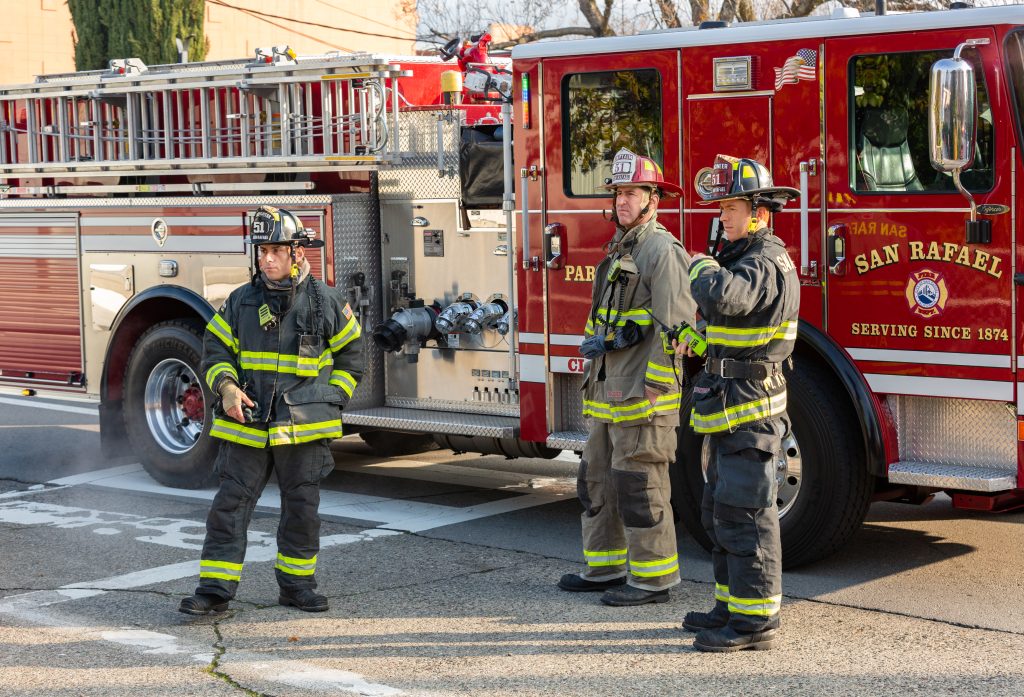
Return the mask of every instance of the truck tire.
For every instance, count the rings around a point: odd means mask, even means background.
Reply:
[[[129,442],[144,468],[156,481],[171,487],[193,489],[209,487],[217,483],[213,465],[219,443],[207,435],[212,421],[212,397],[200,377],[199,367],[201,358],[203,329],[197,322],[174,320],[157,324],[143,334],[133,348],[127,365],[124,383],[124,409],[126,430]]]
[[[431,434],[398,432],[375,430],[373,431],[363,431],[359,434],[363,441],[373,450],[376,455],[383,457],[389,457],[414,454],[439,449]]]
[[[828,370],[810,361],[797,361],[795,371],[787,371],[788,389],[788,412],[793,432],[783,442],[785,463],[780,464],[779,506],[784,568],[793,569],[831,555],[845,544],[862,524],[869,506],[873,480],[867,469],[858,419],[847,399],[835,397],[846,394]],[[700,521],[700,503],[704,485],[704,464],[709,454],[703,439],[687,426],[692,401],[688,396],[684,401],[676,461],[672,469],[673,502],[678,519],[702,547],[710,550],[711,545]]]

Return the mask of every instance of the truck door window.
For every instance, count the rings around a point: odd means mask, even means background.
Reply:
[[[951,174],[940,173],[931,166],[928,151],[928,95],[930,68],[936,60],[952,57],[952,50],[855,56],[851,62],[850,92],[852,185],[858,192],[912,192],[931,193],[956,191]],[[976,149],[973,164],[962,172],[961,180],[966,188],[975,192],[991,190],[993,183],[993,149],[994,133],[991,109],[982,67],[976,51],[970,50],[961,54],[974,65],[977,84],[977,104]]]
[[[663,166],[663,145],[660,74],[654,69],[644,69],[572,74],[565,77],[562,84],[562,104],[563,186],[567,195],[581,197],[608,195],[598,189],[611,175],[611,165],[615,152],[624,147],[651,158]]]
[[[1018,133],[1024,133],[1024,32],[1016,31],[1008,35],[1006,42],[1006,49],[1005,53],[1007,62],[1016,122]],[[1024,142],[1023,137],[1020,142]]]

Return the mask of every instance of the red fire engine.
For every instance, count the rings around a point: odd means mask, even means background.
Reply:
[[[1024,8],[1006,7],[864,17],[847,10],[830,17],[526,45],[513,50],[511,76],[493,67],[466,65],[467,100],[447,63],[366,57],[296,59],[287,51],[268,52],[266,61],[147,68],[129,59],[103,72],[46,77],[32,85],[0,90],[0,178],[10,186],[0,203],[1,381],[43,392],[77,392],[100,399],[104,441],[126,432],[148,471],[161,481],[193,487],[209,479],[208,392],[196,371],[200,327],[231,289],[246,281],[245,217],[262,202],[293,208],[328,241],[318,267],[328,281],[348,291],[368,336],[367,374],[345,416],[346,426],[379,447],[417,447],[428,437],[451,449],[542,457],[583,446],[580,343],[595,269],[611,231],[601,185],[620,146],[650,155],[687,194],[658,217],[694,251],[707,249],[716,236],[715,211],[697,205],[716,153],[752,157],[768,164],[778,184],[798,186],[803,196],[773,220],[801,273],[803,318],[789,383],[792,429],[778,473],[785,559],[789,567],[828,555],[853,535],[873,499],[919,503],[944,490],[957,507],[996,511],[1020,505],[1024,401],[1016,380],[1021,349],[1016,200],[1024,104]],[[704,455],[701,440],[682,428],[673,493],[681,523],[706,543],[697,515]],[[517,123],[511,148],[510,110]]]

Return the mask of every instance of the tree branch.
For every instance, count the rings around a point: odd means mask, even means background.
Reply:
[[[665,26],[671,28],[678,28],[682,26],[674,0],[655,0],[655,3]]]

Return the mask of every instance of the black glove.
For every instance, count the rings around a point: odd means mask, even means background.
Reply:
[[[627,348],[640,342],[643,338],[642,331],[635,321],[629,319],[623,326],[616,331],[613,341],[613,350],[618,350]]]

